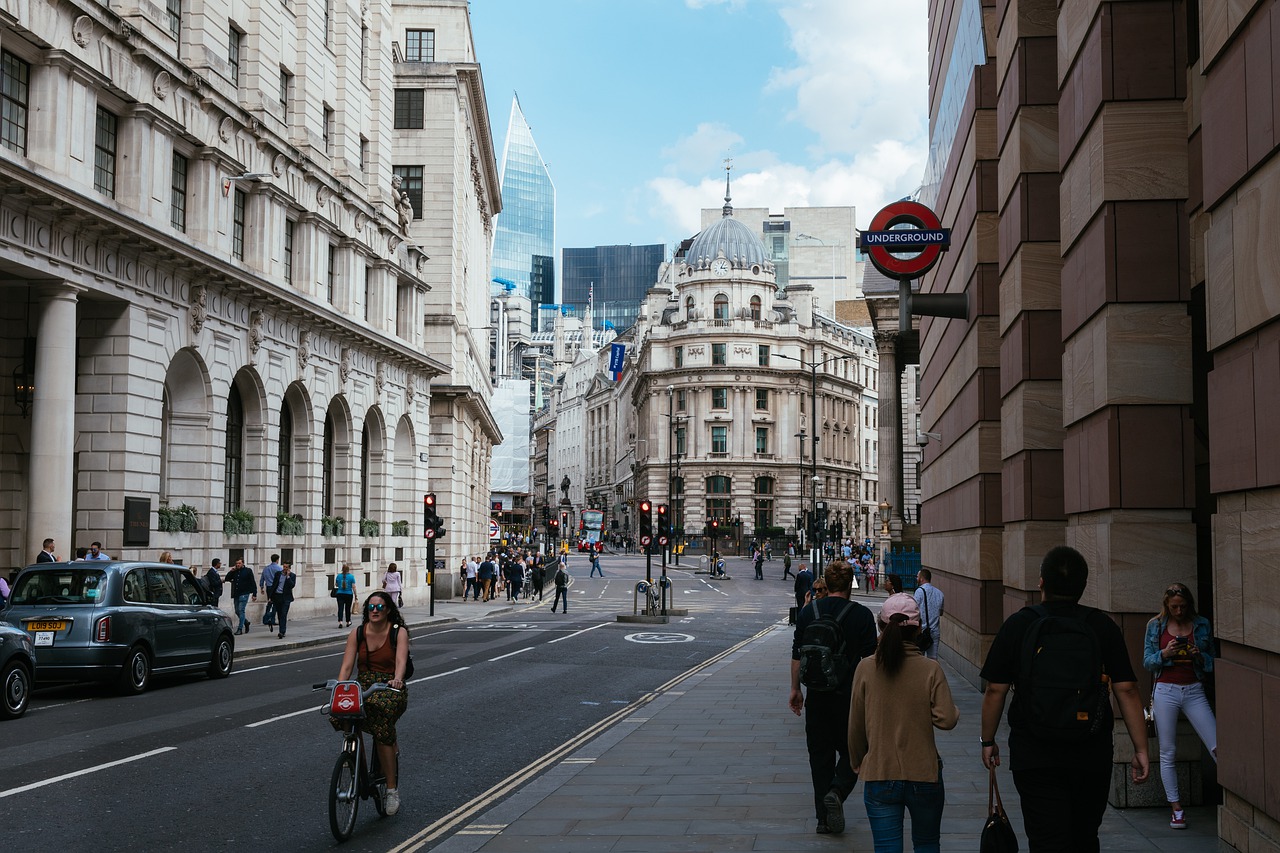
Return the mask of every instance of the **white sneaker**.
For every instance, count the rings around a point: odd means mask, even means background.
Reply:
[[[392,788],[388,788],[385,795],[384,804],[385,813],[389,816],[394,815],[398,812],[400,805],[400,799],[398,789]]]

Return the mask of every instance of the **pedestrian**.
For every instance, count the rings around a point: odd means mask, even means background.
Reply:
[[[398,787],[398,756],[396,723],[407,709],[408,697],[406,680],[409,661],[409,635],[395,602],[388,591],[376,590],[368,596],[364,605],[361,624],[349,633],[338,675],[338,681],[345,681],[355,676],[364,691],[376,683],[386,683],[391,689],[372,694],[365,702],[364,728],[372,734],[379,763],[387,784],[383,807],[388,815],[396,815],[400,806]]]
[[[866,607],[849,599],[852,582],[852,567],[844,561],[833,561],[822,575],[829,594],[798,611],[791,655],[789,706],[796,715],[803,714],[817,821],[817,834],[842,833],[845,826],[843,804],[858,781],[849,757],[849,723],[854,669],[858,661],[873,654],[876,648],[876,631],[874,617]],[[802,646],[806,655],[810,654],[812,636],[806,636],[810,625],[833,621],[839,626],[840,650],[832,655],[834,672],[840,675],[837,684],[830,689],[808,688],[807,693],[802,692],[801,671]]]
[[[863,782],[863,797],[876,851],[902,851],[904,810],[910,813],[913,850],[919,853],[936,853],[940,848],[940,826],[945,799],[940,760],[933,729],[954,730],[960,716],[941,666],[923,656],[915,640],[923,625],[915,598],[903,594],[891,596],[884,604],[877,619],[881,633],[874,657],[863,660],[855,672],[849,723],[849,745],[854,771]]]
[[[1175,765],[1178,717],[1180,713],[1186,716],[1199,738],[1216,762],[1216,720],[1204,688],[1204,681],[1214,669],[1213,636],[1209,620],[1196,613],[1193,595],[1187,586],[1175,582],[1165,591],[1160,612],[1148,623],[1145,636],[1143,666],[1154,674],[1152,708],[1158,737],[1160,774],[1171,811],[1170,828],[1185,829],[1186,824]]]
[[[466,565],[466,584],[464,588],[463,598],[466,602],[468,592],[472,593],[473,600],[479,600],[480,586],[478,578],[479,562],[477,558],[473,555],[468,558]]]
[[[887,594],[891,595],[903,592],[902,582],[899,575],[890,573],[885,576],[884,590]]]
[[[4,575],[0,575],[0,611],[6,606],[11,594],[11,588],[6,577]]]
[[[212,604],[218,607],[223,588],[223,580],[220,574],[221,562],[220,558],[213,558],[209,568],[204,577],[205,583],[212,597]]]
[[[772,559],[772,546],[770,541],[766,541],[764,545],[764,549],[765,559],[771,561]]]
[[[258,585],[251,569],[245,566],[242,558],[238,558],[233,565],[232,569],[227,575],[225,582],[231,584],[231,591],[238,623],[236,634],[248,633],[251,624],[246,615],[246,608],[251,599],[256,602]]]
[[[813,575],[807,564],[802,563],[799,572],[795,574],[794,591],[797,608],[802,607],[808,602],[814,581]]]
[[[763,580],[763,570],[764,554],[762,549],[758,547],[753,554],[753,560],[755,576],[755,580]]]
[[[161,552],[156,562],[167,564],[173,564],[174,562],[171,552],[167,550]]]
[[[356,579],[348,564],[344,563],[340,572],[334,577],[334,589],[337,606],[337,615],[339,627],[351,627],[351,615],[354,599],[356,595]]]
[[[556,572],[553,579],[555,590],[551,612],[556,612],[557,605],[563,600],[563,613],[567,614],[567,597],[568,575],[565,565],[562,562],[557,568]]]
[[[783,560],[784,574],[782,580],[786,580],[789,576],[794,578],[796,574],[791,571],[792,557],[789,549],[784,555]]]
[[[88,551],[85,555],[83,559],[93,561],[108,561],[113,558],[101,551],[101,542],[93,541]]]
[[[532,572],[533,589],[540,603],[543,599],[545,583],[548,568],[546,563],[550,562],[550,556],[544,561],[534,560],[534,564]]]
[[[1078,605],[1088,579],[1088,566],[1083,556],[1068,546],[1057,546],[1044,555],[1040,569],[1041,604],[1019,610],[1006,619],[994,639],[979,676],[987,682],[982,708],[981,730],[982,764],[989,769],[1002,763],[996,735],[1010,688],[1015,688],[1009,716],[1009,746],[1012,775],[1020,797],[1029,850],[1033,853],[1094,853],[1100,849],[1098,834],[1111,783],[1113,714],[1102,677],[1109,679],[1132,743],[1131,778],[1136,785],[1145,782],[1149,773],[1147,736],[1135,676],[1120,628],[1103,612]],[[1089,685],[1060,684],[1063,673],[1080,668],[1070,664],[1083,653],[1070,648],[1083,640],[1085,654],[1099,659],[1101,674],[1088,674]],[[1042,632],[1054,633],[1056,653],[1040,651]],[[1059,673],[1058,685],[1034,677],[1047,667]],[[1029,655],[1023,643],[1029,639],[1036,646]]]
[[[268,589],[278,625],[278,639],[286,638],[288,612],[294,597],[293,591],[296,584],[296,577],[291,570],[291,565],[287,562],[282,564],[273,584]]]
[[[504,557],[503,568],[503,573],[505,581],[506,601],[518,601],[520,588],[523,572],[523,567],[514,552],[508,551]]]
[[[54,554],[55,546],[55,540],[52,538],[45,538],[42,549],[37,555],[34,563],[53,562],[58,562],[58,557]]]
[[[605,577],[602,570],[598,553],[593,551],[591,555],[591,571],[589,577],[594,577],[597,571],[601,577]]]
[[[940,638],[940,619],[944,609],[945,596],[941,590],[931,584],[931,570],[922,567],[917,574],[917,588],[912,596],[923,615],[923,619],[918,634],[921,640],[921,649],[928,659],[936,660]]]
[[[262,571],[259,583],[259,593],[264,596],[267,602],[261,622],[270,629],[276,629],[276,600],[272,593],[279,574],[282,568],[279,562],[280,558],[279,554],[271,554],[269,563]]]
[[[814,581],[806,598],[806,604],[816,600],[820,600],[824,598],[829,594],[829,590],[823,577]]]
[[[403,583],[401,574],[399,571],[396,563],[392,562],[388,564],[388,568],[382,579],[382,588],[388,592],[393,598],[398,608],[404,607],[402,595]]]

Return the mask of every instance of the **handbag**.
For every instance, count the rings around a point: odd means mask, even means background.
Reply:
[[[336,588],[334,588],[330,590],[330,597],[333,598],[337,598],[338,594],[338,592]]]
[[[1155,684],[1153,680],[1151,699],[1143,709],[1143,714],[1148,738],[1154,738],[1157,734],[1154,712]]]
[[[926,590],[922,595],[924,606],[924,620],[921,629],[916,638],[916,645],[922,652],[926,651],[932,647],[934,640],[929,626],[928,603],[928,595]]]
[[[1010,823],[999,793],[995,768],[991,767],[989,773],[988,817],[980,835],[980,853],[1017,853],[1019,848],[1017,837]]]

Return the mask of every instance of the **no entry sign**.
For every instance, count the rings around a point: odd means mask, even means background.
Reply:
[[[875,267],[888,277],[900,280],[919,278],[936,264],[942,251],[950,247],[950,230],[943,228],[936,214],[927,206],[913,201],[903,200],[888,205],[880,210],[872,221],[870,229],[859,234],[858,245],[868,256]],[[912,225],[912,229],[893,230],[898,225]],[[899,257],[896,253],[919,253],[909,257]]]

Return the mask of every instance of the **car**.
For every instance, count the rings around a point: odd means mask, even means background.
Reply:
[[[34,685],[36,663],[31,636],[16,626],[0,622],[0,719],[14,719],[22,716],[27,708],[31,691]]]
[[[124,694],[137,694],[146,691],[154,675],[205,671],[211,678],[225,678],[231,673],[235,656],[231,618],[214,604],[206,589],[189,568],[172,564],[128,561],[79,561],[67,563],[43,563],[25,567],[14,582],[5,618],[28,634],[34,648],[37,684],[113,680]]]

